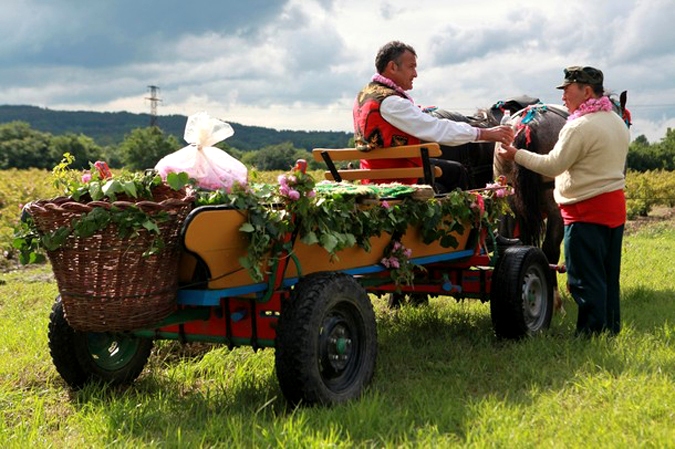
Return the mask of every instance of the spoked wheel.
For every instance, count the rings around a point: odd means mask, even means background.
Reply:
[[[153,341],[149,339],[143,339],[124,334],[84,332],[75,331],[68,323],[65,318],[62,302],[58,296],[52,308],[49,325],[48,343],[53,362],[58,372],[68,385],[74,388],[80,388],[89,383],[105,383],[113,385],[130,383],[138,377],[146,364],[153,346]]]
[[[539,248],[524,246],[508,247],[501,256],[495,269],[492,282],[490,306],[493,325],[497,336],[503,338],[516,339],[535,334],[550,327],[553,309],[553,274],[549,267],[546,257]]]
[[[291,404],[317,404],[330,405],[347,401],[359,397],[372,379],[377,355],[376,324],[372,305],[365,290],[350,276],[342,273],[329,272],[312,274],[302,279],[294,289],[289,300],[283,303],[276,333],[276,351],[275,362],[277,375],[282,392]]]

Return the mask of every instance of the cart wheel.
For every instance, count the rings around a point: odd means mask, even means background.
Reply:
[[[501,256],[495,268],[492,282],[490,306],[493,326],[497,336],[501,338],[516,339],[542,331],[550,326],[553,308],[553,276],[546,258],[540,248],[526,246],[514,246],[506,249]]]
[[[289,402],[294,405],[300,403],[329,405],[343,402],[359,397],[373,378],[377,353],[377,338],[375,317],[372,304],[365,290],[349,275],[335,272],[313,273],[302,279],[294,289],[289,300],[283,303],[276,333],[276,353],[275,362],[278,380],[282,391]]]
[[[68,385],[74,388],[82,388],[85,384],[100,382],[115,385],[130,383],[139,376],[147,361],[153,346],[153,341],[149,339],[143,339],[121,334],[84,332],[76,331],[68,324],[64,316],[63,305],[59,296],[54,303],[50,317],[48,337],[48,344],[53,362],[58,372]]]

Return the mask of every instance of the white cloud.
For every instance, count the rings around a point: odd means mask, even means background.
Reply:
[[[468,114],[508,96],[526,94],[559,104],[560,92],[555,89],[567,64],[592,64],[604,70],[607,87],[617,92],[627,89],[634,120],[633,136],[645,134],[651,142],[662,138],[675,117],[675,47],[675,15],[668,0],[542,2],[538,0],[453,2],[392,0],[307,0],[191,1],[170,0],[154,5],[128,0],[102,3],[67,0],[42,1],[26,0],[4,9],[0,21],[0,97],[5,104],[33,104],[55,109],[148,112],[147,85],[160,86],[159,114],[189,114],[202,109],[233,122],[284,129],[351,130],[351,104],[356,93],[374,72],[374,57],[379,47],[389,40],[402,40],[417,48],[419,72],[412,94],[419,104],[431,104]]]

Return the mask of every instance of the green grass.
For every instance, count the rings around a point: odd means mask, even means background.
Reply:
[[[184,346],[174,342],[159,342],[144,373],[131,387],[119,388],[89,387],[75,393],[67,388],[52,366],[47,345],[47,324],[51,304],[58,291],[47,267],[0,274],[0,448],[88,447],[472,447],[536,448],[545,447],[675,447],[675,232],[671,224],[655,224],[625,238],[622,278],[623,332],[615,338],[575,339],[576,307],[565,294],[566,315],[557,315],[547,334],[520,342],[503,342],[493,338],[488,304],[472,301],[457,302],[450,298],[433,298],[428,307],[405,307],[398,312],[387,309],[383,300],[374,298],[378,323],[379,356],[375,379],[363,399],[331,408],[289,408],[281,394],[274,372],[274,350],[268,349],[255,353],[250,349],[197,344]]]

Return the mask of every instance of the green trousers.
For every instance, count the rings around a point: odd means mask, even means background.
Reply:
[[[624,225],[614,228],[601,225],[588,223],[573,223],[565,226],[564,247],[569,292],[578,305],[577,334],[589,335],[607,331],[616,335],[620,330],[620,275],[622,244]]]

